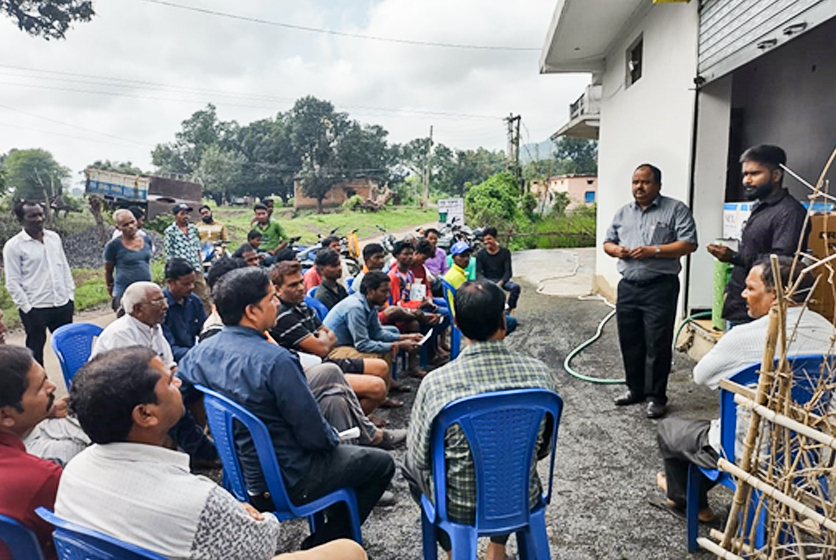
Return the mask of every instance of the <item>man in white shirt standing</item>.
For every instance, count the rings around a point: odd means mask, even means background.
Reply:
[[[26,346],[31,349],[36,360],[43,365],[43,350],[46,340],[46,330],[53,332],[58,328],[73,321],[75,283],[58,233],[44,229],[44,211],[39,203],[25,200],[14,204],[14,212],[22,227],[22,231],[7,241],[3,248],[3,256],[7,290],[18,309],[26,334]]]
[[[161,325],[165,318],[168,308],[167,301],[160,287],[152,282],[135,282],[126,288],[122,298],[122,306],[126,314],[106,327],[96,341],[90,358],[112,349],[139,345],[150,349],[171,368],[176,365],[169,343],[165,339]]]
[[[722,337],[710,352],[700,360],[693,370],[694,381],[717,390],[720,380],[729,378],[745,367],[761,363],[769,321],[768,313],[776,301],[775,283],[769,258],[765,257],[757,261],[749,271],[742,295],[752,322],[736,326]],[[691,463],[704,468],[716,468],[718,458],[721,454],[721,420],[695,420],[672,417],[664,420],[659,425],[657,439],[665,470],[657,474],[657,486],[667,494],[667,506],[678,511],[684,511],[688,468]],[[804,276],[787,311],[786,327],[789,340],[788,356],[823,355],[831,352],[834,329],[830,321],[802,305],[809,293],[813,279]],[[713,485],[703,476],[700,492],[699,520],[708,523],[715,516],[707,503],[707,491]],[[784,286],[789,286],[793,261],[791,257],[779,256],[780,280]],[[749,425],[738,418],[738,440],[745,432],[740,429]],[[802,267],[796,266],[796,276]]]

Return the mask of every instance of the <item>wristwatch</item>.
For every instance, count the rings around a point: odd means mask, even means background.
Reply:
[[[658,258],[661,252],[661,250],[659,244],[656,244],[655,247],[655,257]]]

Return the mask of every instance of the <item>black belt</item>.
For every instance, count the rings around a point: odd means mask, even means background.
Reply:
[[[641,287],[657,284],[664,281],[668,281],[672,279],[678,279],[677,275],[664,274],[647,279],[641,280],[633,280],[625,278],[622,278],[622,281],[630,285]]]

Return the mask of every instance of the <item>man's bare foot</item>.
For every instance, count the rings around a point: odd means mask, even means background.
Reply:
[[[709,507],[705,507],[707,508],[700,509],[698,513],[698,518],[699,522],[704,523],[708,523],[713,522],[716,516],[713,510]]]
[[[506,548],[504,544],[489,542],[486,552],[485,560],[506,560],[509,558],[506,552]]]
[[[660,471],[656,475],[656,483],[658,488],[667,495],[667,482],[665,473]]]

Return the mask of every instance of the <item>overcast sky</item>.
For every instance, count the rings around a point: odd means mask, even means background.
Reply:
[[[352,0],[345,2],[318,0],[170,0],[174,3],[250,18],[362,35],[415,41],[530,48],[527,52],[433,47],[354,38],[309,32],[186,10],[145,0],[94,1],[97,14],[91,22],[75,24],[64,40],[43,40],[19,31],[11,19],[0,16],[0,21],[0,88],[0,154],[14,148],[46,148],[78,178],[78,172],[95,160],[129,161],[150,171],[150,152],[157,143],[172,141],[182,121],[211,101],[217,106],[220,119],[246,123],[288,110],[297,98],[310,94],[329,101],[361,122],[380,124],[389,131],[391,143],[426,136],[432,124],[435,140],[451,147],[505,149],[504,117],[511,113],[523,115],[522,143],[542,141],[568,120],[568,107],[582,92],[589,79],[581,75],[539,75],[537,61],[557,0]]]

